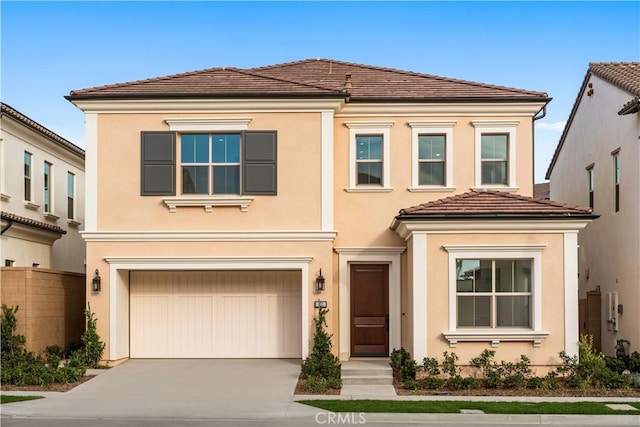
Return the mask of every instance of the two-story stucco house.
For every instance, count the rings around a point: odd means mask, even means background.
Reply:
[[[306,357],[310,349],[312,320],[319,305],[329,307],[328,327],[342,361],[357,356],[387,356],[393,348],[406,347],[417,360],[454,349],[464,362],[489,346],[497,348],[497,357],[508,361],[526,353],[537,367],[554,364],[561,349],[573,355],[577,349],[577,232],[594,218],[589,208],[572,207],[533,198],[533,128],[535,118],[549,101],[548,94],[327,59],[314,59],[249,69],[216,68],[145,80],[72,91],[67,98],[86,114],[87,186],[96,190],[86,197],[87,271],[99,270],[101,290],[86,295],[96,313],[109,359],[160,357],[177,358],[204,357]]]
[[[579,243],[580,278],[579,283],[580,297],[584,302],[584,310],[580,325],[584,332],[592,334],[597,345],[606,355],[615,356],[617,340],[626,340],[625,351],[640,351],[640,220],[640,195],[638,188],[640,181],[640,62],[624,63],[590,63],[547,173],[551,186],[551,198],[590,207],[601,217],[580,234]]]
[[[85,245],[79,231],[84,220],[84,150],[41,125],[5,103],[0,103],[0,193],[2,232],[2,267],[36,267],[84,273]]]

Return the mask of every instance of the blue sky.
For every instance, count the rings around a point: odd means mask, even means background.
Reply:
[[[151,2],[40,2],[3,0],[0,4],[1,22],[1,99],[36,121],[80,146],[84,146],[84,114],[63,98],[70,90],[221,66],[250,67],[319,57],[395,68],[456,78],[546,92],[553,98],[545,118],[536,123],[536,180],[541,182],[590,61],[640,61],[640,2],[320,2]]]

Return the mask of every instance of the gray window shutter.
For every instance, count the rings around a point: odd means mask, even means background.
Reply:
[[[141,137],[141,195],[176,195],[176,137],[174,132],[142,132]]]
[[[242,166],[243,170],[242,177],[243,189],[242,193],[253,195],[277,195],[277,131],[243,131],[243,157]]]

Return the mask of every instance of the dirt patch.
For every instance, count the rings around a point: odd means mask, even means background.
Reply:
[[[82,377],[79,381],[71,383],[64,384],[56,383],[49,385],[31,385],[19,386],[8,384],[2,384],[0,388],[1,391],[26,391],[59,392],[64,392],[68,391],[89,380],[96,375],[88,375]]]

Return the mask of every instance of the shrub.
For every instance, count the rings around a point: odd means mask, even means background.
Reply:
[[[0,352],[2,359],[9,358],[24,352],[24,346],[26,342],[26,338],[22,335],[16,335],[17,325],[17,319],[15,315],[19,308],[19,306],[12,307],[10,308],[3,304],[1,305],[2,317],[0,325],[0,339],[1,345]]]
[[[305,383],[305,387],[308,392],[315,393],[325,393],[329,388],[329,384],[328,380],[318,375],[311,375],[306,378]]]
[[[401,347],[400,349],[393,349],[390,355],[391,366],[394,370],[398,370],[404,365],[405,361],[411,358],[410,353],[405,349]]]
[[[424,359],[423,357],[423,368],[426,373],[430,376],[434,376],[440,374],[439,364],[436,358],[425,357]]]
[[[451,388],[455,390],[466,390],[471,389],[477,387],[477,379],[473,377],[463,377],[459,375],[450,378],[448,382]]]
[[[404,381],[415,378],[417,371],[417,363],[403,347],[399,349],[394,349],[391,354],[391,365],[397,377],[400,381]]]
[[[405,379],[403,382],[403,388],[410,390],[414,390],[415,391],[420,389],[420,385],[413,379]]]
[[[340,388],[341,384],[340,375],[340,364],[338,358],[331,352],[332,346],[332,335],[326,332],[326,315],[329,310],[320,308],[318,316],[314,320],[315,329],[313,347],[312,351],[308,358],[302,364],[302,372],[307,381],[310,379],[313,387],[321,387],[325,382],[328,388],[330,383],[332,388]],[[323,383],[318,378],[324,379]]]
[[[81,338],[83,345],[84,361],[87,367],[97,367],[102,357],[105,347],[105,343],[101,341],[97,331],[97,319],[94,318],[94,314],[89,309],[85,309],[84,312],[86,320],[86,329]]]
[[[495,355],[495,350],[484,349],[480,356],[470,359],[470,365],[480,370],[484,379],[486,379],[490,372],[495,369],[495,362],[492,360]]]
[[[640,373],[640,354],[636,351],[635,351],[630,355],[629,360],[628,370],[633,373]]]
[[[539,377],[531,377],[526,379],[525,383],[525,387],[529,389],[536,390],[543,388],[544,384],[544,379]]]
[[[442,379],[435,376],[429,376],[425,378],[421,381],[421,383],[422,387],[426,389],[433,390],[441,389],[444,386],[445,380]]]
[[[444,359],[442,363],[442,368],[443,372],[447,374],[451,378],[456,377],[460,375],[461,369],[457,366],[457,362],[459,358],[453,351],[450,355],[445,351],[443,354]]]

